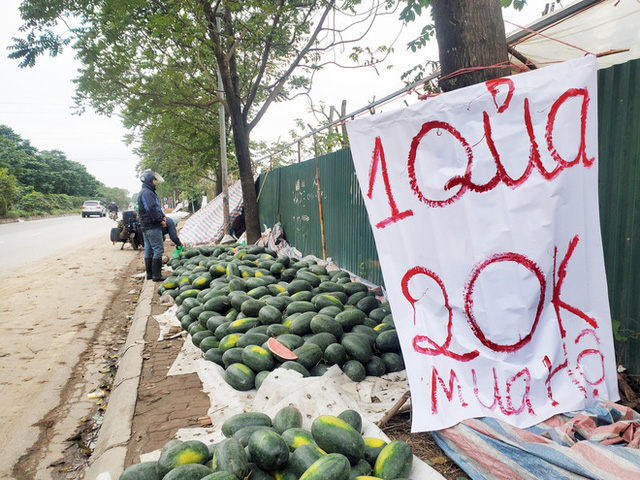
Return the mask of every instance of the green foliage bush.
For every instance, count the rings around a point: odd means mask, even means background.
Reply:
[[[63,194],[45,194],[36,191],[32,191],[21,198],[15,205],[14,213],[18,213],[20,215],[9,215],[13,217],[18,216],[30,216],[39,215],[58,214],[72,212],[78,213],[83,202],[83,197],[74,197]]]
[[[53,214],[80,213],[83,202],[89,199],[101,200],[105,205],[114,200],[123,210],[129,203],[128,192],[123,189],[106,187],[93,176],[88,173],[83,165],[69,160],[61,151],[39,151],[5,125],[0,125],[0,218],[14,218]]]
[[[0,216],[6,216],[11,208],[14,201],[17,197],[18,193],[17,179],[13,175],[9,174],[7,168],[0,168]]]

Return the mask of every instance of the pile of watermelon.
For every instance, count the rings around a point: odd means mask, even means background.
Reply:
[[[412,467],[413,455],[407,442],[396,440],[388,443],[378,438],[362,436],[362,419],[355,410],[346,410],[337,416],[322,415],[314,419],[310,430],[302,429],[302,413],[294,406],[285,406],[272,418],[263,413],[255,412],[240,413],[227,419],[222,425],[223,441],[209,445],[197,440],[181,441],[172,439],[162,448],[159,460],[132,465],[124,471],[119,480],[350,480],[407,480]]]
[[[178,305],[177,316],[182,326],[191,336],[192,342],[202,350],[205,358],[223,367],[227,383],[237,390],[244,391],[260,387],[269,372],[278,367],[296,370],[304,376],[321,376],[331,365],[338,365],[349,378],[359,383],[369,375],[376,376],[404,369],[399,340],[388,304],[382,303],[365,284],[351,281],[349,273],[340,270],[330,271],[313,261],[300,261],[256,245],[232,245],[226,246],[186,248],[180,257],[168,261],[174,273],[159,286],[158,293],[171,295]]]

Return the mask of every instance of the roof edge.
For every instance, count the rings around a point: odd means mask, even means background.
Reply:
[[[584,0],[572,4],[544,17],[527,27],[531,30],[538,31],[551,25],[567,17],[590,7],[598,3],[604,2],[606,0]],[[507,44],[510,45],[532,34],[526,30],[521,29],[506,37]]]

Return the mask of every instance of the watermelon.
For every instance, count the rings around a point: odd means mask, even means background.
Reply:
[[[295,428],[296,427],[283,431],[282,436],[289,447],[290,450],[293,451],[303,445],[315,443],[312,435],[309,431],[302,428]]]
[[[321,360],[323,352],[321,348],[316,344],[312,343],[308,343],[297,348],[292,352],[298,357],[296,361],[308,370],[317,364]]]
[[[366,370],[363,364],[356,360],[348,360],[342,367],[343,372],[354,382],[359,382],[363,381],[366,377]]]
[[[359,434],[362,430],[362,418],[360,414],[356,411],[351,409],[349,409],[340,413],[337,417],[343,420],[353,427]]]
[[[301,428],[302,424],[302,413],[294,406],[290,405],[281,408],[273,418],[273,429],[280,434],[291,428]]]
[[[295,449],[295,451],[291,454],[289,462],[292,470],[298,475],[302,475],[312,464],[327,453],[314,444],[305,444]]]
[[[369,362],[372,357],[372,351],[369,338],[361,334],[350,333],[344,335],[341,340],[341,344],[345,349],[348,355],[364,364]]]
[[[231,365],[235,363],[243,363],[242,355],[243,349],[235,347],[236,348],[231,348],[223,352],[222,357],[222,361],[225,369]]]
[[[363,459],[356,464],[351,466],[351,470],[349,478],[351,479],[364,478],[376,478],[367,476],[372,473],[372,466],[368,462]]]
[[[280,324],[282,321],[282,313],[279,309],[274,306],[268,304],[259,309],[258,317],[263,325]]]
[[[413,455],[410,447],[405,441],[395,440],[386,445],[380,452],[375,462],[373,475],[384,480],[393,480],[399,478],[408,477],[412,467]]]
[[[230,472],[240,479],[244,478],[248,475],[249,471],[247,455],[243,446],[236,438],[227,438],[220,443],[216,449],[213,460],[214,470],[221,471],[219,470]]]
[[[176,467],[169,472],[161,479],[166,480],[200,480],[213,472],[212,469],[201,464],[187,464]]]
[[[387,444],[385,441],[374,437],[365,437],[363,438],[365,445],[364,459],[369,463],[372,468],[375,464],[375,462],[379,454],[382,450]]]
[[[156,469],[157,461],[151,461],[149,462],[144,462],[132,465],[125,469],[118,479],[120,480],[162,480]]]
[[[341,344],[337,343],[334,343],[327,346],[324,352],[324,356],[325,360],[328,365],[337,365],[342,366],[347,360],[347,356],[345,348]]]
[[[348,480],[350,471],[350,464],[348,459],[343,455],[335,453],[331,453],[323,456],[315,462],[304,472],[300,478],[300,480]]]
[[[330,415],[323,415],[318,417],[312,422],[311,433],[316,444],[325,451],[329,453],[336,453],[344,455],[349,461],[354,464],[364,457],[364,452],[365,448],[363,439],[359,432],[346,422],[340,418]]]
[[[257,431],[263,429],[274,430],[270,427],[262,426],[249,426],[242,428],[233,434],[232,438],[236,439],[244,446],[242,447],[247,447],[250,437]]]
[[[252,461],[260,468],[267,471],[274,471],[282,469],[287,465],[289,458],[289,450],[288,446],[280,435],[273,430],[261,429],[251,435],[248,445],[248,450]]]
[[[223,422],[221,429],[224,436],[228,438],[233,436],[240,429],[250,426],[255,426],[272,427],[272,420],[268,415],[258,412],[247,412],[245,413],[240,413],[232,416]]]
[[[279,360],[283,362],[293,360],[297,360],[298,357],[291,350],[286,347],[279,341],[273,337],[268,340],[267,345],[268,350]]]
[[[233,388],[240,391],[245,391],[253,389],[255,386],[255,373],[248,367],[241,363],[236,363],[229,365],[225,371],[225,381]]]
[[[206,444],[197,440],[183,441],[173,440],[164,445],[156,465],[156,469],[161,479],[170,471],[175,469],[176,467],[188,464],[203,464],[207,462],[209,458],[209,452]]]
[[[266,370],[272,370],[274,366],[274,360],[272,354],[267,350],[257,345],[248,345],[242,351],[242,362],[250,368],[256,373]]]

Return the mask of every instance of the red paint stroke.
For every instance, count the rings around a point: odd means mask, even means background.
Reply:
[[[479,393],[479,389],[477,385],[477,373],[475,369],[472,369],[472,378],[474,386],[473,390],[477,401],[485,408],[494,411],[498,406],[503,414],[508,416],[517,415],[523,412],[526,406],[528,412],[532,415],[536,415],[535,414],[530,397],[531,379],[531,375],[529,371],[526,367],[507,379],[505,383],[506,394],[505,392],[506,406],[503,402],[503,398],[498,387],[498,382],[496,368],[492,368],[493,380],[493,403],[490,405],[485,404],[480,398]],[[517,409],[513,407],[511,390],[516,381],[522,377],[525,382],[525,387],[522,398],[522,403]]]
[[[494,367],[493,372],[494,385],[493,388],[493,402],[490,406],[483,403],[479,396],[479,389],[477,385],[477,374],[475,369],[472,369],[472,379],[474,387],[473,390],[476,399],[483,407],[493,411],[498,404],[499,399],[501,402],[497,378],[496,373]]]
[[[559,372],[564,369],[568,367],[568,360],[565,358],[564,362],[559,365],[554,369],[548,356],[544,356],[543,363],[549,372],[545,381],[545,383],[547,390],[547,395],[551,402],[552,406],[556,406],[560,404],[554,399],[551,386],[551,382],[554,376]]]
[[[413,215],[412,209],[400,212],[395,201],[391,188],[384,151],[379,135],[375,140],[375,146],[369,173],[369,188],[366,196],[372,199],[373,189],[377,173],[378,163],[380,163],[382,176],[388,203],[391,209],[391,216],[379,222],[375,225],[378,229],[386,227],[386,226]]]
[[[519,179],[514,179],[507,173],[503,165],[493,139],[491,124],[487,112],[483,112],[483,116],[485,135],[487,144],[496,164],[496,174],[494,178],[496,184],[500,181],[511,188],[519,186],[527,180],[533,169],[533,163],[530,159],[525,170]]]
[[[595,318],[590,317],[580,310],[568,304],[560,299],[562,285],[566,277],[568,263],[576,248],[579,241],[579,236],[575,235],[569,243],[567,251],[557,270],[557,280],[556,282],[557,247],[554,250],[554,269],[553,290],[551,303],[553,304],[562,339],[567,335],[563,325],[560,309],[563,308],[582,319],[595,329],[599,328]]]
[[[575,340],[575,344],[579,344],[578,343],[584,336],[589,335],[593,338],[597,345],[600,345],[600,340],[595,330],[589,328],[585,328],[587,329],[582,330]]]
[[[492,350],[498,352],[505,352],[512,353],[518,350],[530,342],[538,324],[544,304],[546,281],[543,272],[534,262],[523,255],[511,252],[499,254],[491,256],[476,266],[472,272],[466,285],[464,294],[465,308],[467,318],[472,330],[478,339],[486,346]],[[526,268],[534,274],[540,285],[540,293],[539,300],[534,320],[529,333],[514,344],[506,345],[496,343],[488,339],[476,321],[473,311],[474,306],[472,297],[474,292],[475,283],[482,272],[490,265],[499,262],[513,262]]]
[[[415,169],[415,164],[418,146],[425,135],[434,129],[443,130],[448,133],[460,143],[465,151],[467,158],[467,166],[464,178],[470,177],[473,158],[472,150],[468,143],[457,130],[448,123],[440,121],[432,121],[424,123],[418,134],[412,140],[409,154],[408,165],[408,172],[410,180],[410,185],[413,191],[420,201],[431,207],[442,207],[452,204],[457,200],[465,193],[467,186],[461,181],[458,182],[461,187],[457,193],[448,199],[439,201],[427,199],[423,194],[418,186]],[[454,180],[462,177],[454,177],[445,185],[444,190],[446,191],[456,186]]]
[[[435,281],[442,293],[444,301],[444,305],[448,312],[447,335],[445,342],[440,345],[425,335],[416,335],[413,340],[412,344],[415,351],[419,353],[432,356],[443,355],[458,361],[467,362],[478,356],[479,352],[477,350],[463,354],[452,352],[449,348],[452,338],[453,315],[445,285],[438,275],[426,268],[417,266],[408,270],[403,277],[401,281],[401,287],[404,297],[408,300],[412,307],[413,311],[413,323],[416,324],[416,310],[415,305],[419,300],[412,297],[409,291],[409,283],[411,279],[417,275],[425,275]],[[430,346],[429,348],[420,344],[426,341]]]
[[[449,389],[445,384],[444,380],[440,377],[434,365],[432,368],[431,391],[431,408],[432,414],[436,414],[438,412],[437,397],[437,386],[440,385],[448,401],[451,402],[453,398],[454,388],[456,386],[460,407],[467,407],[468,405],[464,400],[461,387],[455,371],[451,368],[449,379]]]
[[[585,349],[579,353],[576,361],[577,367],[581,373],[585,381],[591,385],[594,386],[598,385],[604,381],[605,373],[604,359],[604,355],[597,349]],[[602,370],[602,374],[597,380],[593,381],[589,380],[584,372],[584,369],[580,366],[582,359],[589,355],[594,355],[599,357],[601,364]]]
[[[595,157],[588,158],[586,151],[586,127],[588,107],[590,99],[587,88],[581,89],[570,89],[565,92],[552,105],[545,128],[545,135],[547,147],[556,164],[552,171],[547,170],[542,163],[539,145],[536,139],[528,97],[524,99],[524,121],[530,145],[529,160],[523,174],[518,178],[512,178],[507,172],[502,162],[494,141],[490,118],[487,112],[483,112],[484,137],[496,165],[496,173],[490,180],[483,184],[474,183],[472,179],[473,151],[468,142],[457,129],[447,122],[439,121],[430,121],[423,124],[420,131],[412,140],[408,160],[408,169],[411,188],[419,200],[431,207],[445,207],[457,201],[469,190],[478,193],[489,192],[501,182],[513,189],[523,184],[531,176],[534,166],[546,180],[553,180],[565,169],[576,165],[581,161],[588,168],[595,162]],[[438,136],[443,131],[451,135],[464,149],[467,159],[467,163],[464,174],[453,176],[444,184],[444,192],[459,187],[458,193],[444,200],[433,200],[426,198],[420,188],[416,177],[415,166],[418,145],[427,134],[433,129],[438,129]],[[553,136],[557,114],[566,101],[576,97],[582,97],[580,117],[580,144],[575,159],[570,161],[564,160],[554,147]],[[497,84],[508,83],[509,79],[498,79],[495,85],[488,83],[487,87],[492,94],[499,113],[507,109],[510,104],[513,92],[511,88],[504,103],[498,107],[495,96],[498,92]]]
[[[499,79],[490,80],[484,83],[491,94],[498,113],[502,113],[509,107],[515,88],[514,84],[512,80],[507,78],[497,78]],[[497,94],[500,92],[499,87],[504,85],[507,85],[508,91],[505,100],[502,105],[498,106],[497,101]]]
[[[524,409],[526,407],[529,414],[535,415],[535,412],[532,406],[530,397],[529,397],[531,386],[531,375],[528,369],[526,367],[508,379],[506,383],[506,395],[505,395],[507,403],[506,407],[501,405],[502,412],[506,415],[519,415]],[[522,403],[516,410],[513,406],[511,395],[511,388],[520,377],[524,377],[525,387],[522,399]]]
[[[586,389],[576,378],[576,373],[569,365],[569,358],[566,346],[566,343],[563,339],[562,344],[563,355],[564,361],[555,368],[554,369],[547,355],[542,361],[549,372],[545,381],[545,384],[547,388],[547,396],[552,402],[552,406],[557,406],[558,402],[553,397],[551,382],[557,373],[563,370],[566,370],[568,376],[571,381],[582,393],[586,399],[588,395]]]
[[[577,368],[586,382],[593,386],[596,386],[604,381],[605,373],[604,356],[598,348],[583,349],[578,355],[576,360]],[[602,375],[595,381],[590,381],[587,377],[584,370],[580,365],[583,358],[588,355],[595,355],[600,357],[600,363],[602,371]],[[576,345],[583,338],[587,336],[591,337],[599,347],[601,342],[595,330],[588,328],[583,330],[582,330],[575,340]]]
[[[548,150],[556,162],[566,168],[577,164],[582,160],[583,164],[588,167],[592,165],[596,157],[587,158],[586,151],[586,131],[587,109],[590,99],[588,90],[586,88],[576,89],[568,90],[557,99],[554,103],[550,111],[546,127],[546,138]],[[580,119],[580,146],[575,159],[571,161],[567,161],[562,158],[555,148],[553,142],[553,133],[556,116],[561,106],[569,99],[582,96],[582,101]]]

